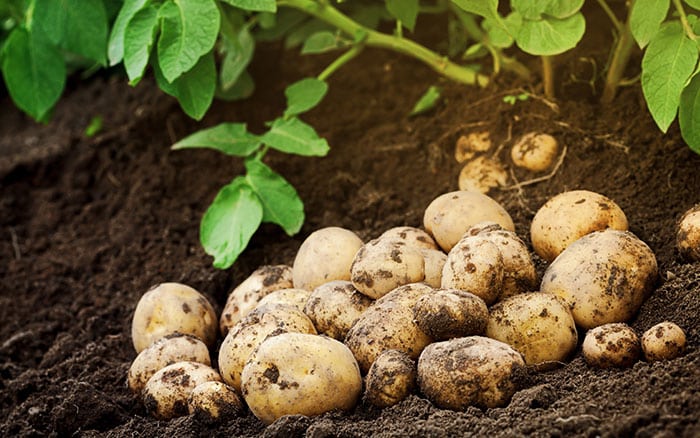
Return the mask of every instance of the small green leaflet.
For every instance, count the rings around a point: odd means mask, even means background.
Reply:
[[[641,83],[644,96],[651,114],[661,131],[665,133],[676,116],[682,92],[686,82],[695,69],[698,57],[698,49],[695,43],[686,37],[680,22],[675,21],[664,24],[651,40],[643,57]]]
[[[322,21],[314,19],[311,19],[293,29],[286,35],[284,42],[285,49],[291,49],[303,45],[306,40],[313,34],[323,31],[329,31],[333,30],[332,26]]]
[[[250,11],[273,12],[277,12],[277,5],[275,0],[221,0],[224,2],[236,7],[246,10]]]
[[[240,176],[221,189],[203,217],[200,226],[200,240],[206,252],[214,257],[213,265],[217,268],[222,269],[229,268],[246,247],[252,236],[258,228],[263,218],[263,207],[259,199],[244,177]]]
[[[410,116],[417,115],[426,112],[434,107],[437,103],[441,95],[441,89],[436,86],[430,86],[424,94],[420,98],[416,103],[411,111]]]
[[[349,44],[347,41],[339,37],[336,33],[329,31],[321,31],[313,34],[306,39],[302,47],[301,52],[303,54],[316,54],[323,53],[345,47]]]
[[[579,12],[584,3],[584,0],[555,0],[549,2],[544,10],[544,14],[554,18],[563,19],[571,16]]]
[[[580,12],[564,19],[549,18],[538,20],[533,20],[523,19],[522,24],[515,38],[516,44],[525,52],[535,55],[554,55],[562,53],[576,46],[582,37],[585,31],[585,19]]]
[[[317,106],[326,94],[328,89],[327,83],[322,80],[315,78],[306,78],[289,85],[285,90],[285,94],[287,101],[287,108],[284,113],[284,117],[287,118],[303,113]]]
[[[245,123],[222,123],[211,128],[201,130],[194,133],[179,141],[172,146],[174,150],[190,148],[208,148],[220,151],[228,155],[245,157],[253,153],[261,144],[259,137],[248,132]]]
[[[250,97],[253,93],[255,89],[255,85],[252,76],[247,71],[243,71],[236,82],[229,88],[225,90],[218,84],[215,93],[215,97],[220,100],[231,101],[243,99]]]
[[[668,12],[670,5],[670,0],[636,0],[634,3],[630,12],[630,29],[635,40],[638,44],[640,48],[644,48],[649,42],[659,29]]]
[[[86,137],[93,137],[101,131],[103,127],[103,118],[99,115],[91,118],[90,122],[83,132]]]
[[[291,153],[306,156],[324,156],[328,153],[329,147],[325,139],[319,137],[314,128],[295,117],[290,118],[279,118],[273,121],[270,130],[261,137],[261,141],[270,147],[285,153]]]
[[[177,98],[184,112],[194,119],[199,120],[203,117],[212,102],[215,92],[217,79],[216,74],[216,68],[213,53],[210,53],[200,58],[199,62],[189,71],[182,75],[172,83],[169,83],[161,71],[157,62],[152,63],[158,85],[166,93]]]
[[[700,75],[696,74],[682,92],[681,97],[679,111],[679,123],[683,139],[694,152],[700,154]]]
[[[141,79],[147,66],[157,30],[157,10],[153,5],[149,5],[136,13],[128,23],[125,30],[124,45],[124,65],[131,85],[136,85]]]
[[[221,63],[220,74],[220,85],[223,90],[227,90],[233,86],[238,80],[249,64],[253,56],[255,45],[255,41],[252,36],[247,25],[243,25],[238,30],[232,30],[233,34],[229,35],[224,33],[221,40],[224,57]]]
[[[412,32],[414,30],[419,9],[419,0],[385,0],[386,7],[388,11],[395,19],[400,21],[402,25]]]
[[[124,40],[125,30],[132,17],[148,3],[150,3],[150,0],[125,0],[113,25],[111,33],[109,37],[108,46],[108,51],[109,65],[113,66],[121,62],[124,56]]]
[[[508,48],[514,43],[513,35],[517,35],[522,25],[523,20],[521,15],[517,13],[511,13],[502,21],[507,27],[508,31],[501,27],[491,19],[487,18],[483,20],[482,25],[489,38],[489,43],[494,46],[500,48]]]
[[[686,3],[692,7],[692,8],[700,10],[700,0],[684,0],[685,2]]]
[[[540,20],[551,2],[551,0],[511,0],[511,5],[512,9],[520,14],[525,20]]]

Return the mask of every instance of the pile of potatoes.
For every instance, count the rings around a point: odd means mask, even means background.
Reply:
[[[424,211],[423,229],[407,226],[393,228],[366,242],[350,230],[330,226],[310,234],[300,247],[292,265],[262,266],[231,291],[219,318],[206,298],[188,285],[164,282],[146,293],[137,304],[132,323],[133,344],[138,354],[128,373],[128,387],[143,399],[147,411],[161,420],[194,413],[207,421],[221,421],[249,410],[266,424],[289,414],[316,415],[333,410],[352,410],[361,400],[382,407],[391,406],[417,391],[441,408],[463,410],[470,406],[489,408],[506,405],[518,389],[526,369],[545,370],[569,360],[578,346],[579,330],[587,331],[581,350],[587,363],[595,367],[630,366],[643,353],[648,361],[671,359],[683,353],[686,341],[682,329],[669,321],[658,324],[639,339],[628,323],[655,287],[658,272],[655,256],[646,244],[628,231],[627,217],[612,200],[591,191],[577,190],[554,196],[534,216],[529,237],[536,256],[549,263],[540,281],[529,247],[516,233],[510,214],[493,199],[479,192],[457,191],[438,196]]]

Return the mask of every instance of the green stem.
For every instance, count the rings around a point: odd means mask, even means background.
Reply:
[[[603,93],[601,97],[601,103],[608,104],[612,102],[615,96],[630,57],[631,52],[634,47],[634,39],[631,30],[629,17],[632,15],[628,13],[628,18],[622,29],[615,47],[612,59],[607,72]],[[631,4],[629,9],[631,12]]]
[[[318,75],[317,78],[324,81],[329,77],[337,70],[345,64],[357,56],[361,52],[364,47],[364,44],[355,44],[354,46],[342,55],[335,60]]]
[[[691,40],[695,41],[699,38],[694,32],[688,21],[688,19],[684,9],[682,5],[681,0],[673,0],[673,3],[678,12],[680,16],[680,20],[687,36]]]
[[[552,56],[541,56],[543,75],[544,92],[545,96],[549,99],[555,99],[554,84],[554,77],[552,61]]]
[[[312,0],[278,0],[278,6],[285,6],[298,9],[336,27],[352,37],[357,41],[361,41],[368,46],[389,49],[399,53],[413,57],[423,62],[442,75],[458,82],[483,86],[488,84],[489,78],[470,69],[453,63],[446,58],[408,39],[399,38],[395,36],[382,33],[369,29],[352,20],[329,4],[325,4]]]
[[[400,20],[396,20],[396,36],[399,38],[403,38],[403,33],[402,24]]]
[[[597,0],[600,6],[608,16],[617,31],[621,33],[623,30],[623,26],[605,0]],[[631,6],[629,8],[631,11]]]

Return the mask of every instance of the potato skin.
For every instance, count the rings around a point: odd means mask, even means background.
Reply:
[[[546,270],[540,288],[541,292],[550,293],[562,298],[570,307],[576,324],[586,330],[608,323],[629,321],[641,306],[654,287],[657,277],[658,269],[656,259],[650,248],[630,232],[613,230],[606,230],[588,234],[565,249]]]
[[[355,406],[361,394],[362,388],[362,378],[357,363],[348,348],[340,342],[327,337],[295,333],[286,333],[269,338],[258,347],[243,370],[242,377],[242,393],[250,409],[254,415],[268,425],[283,415],[299,414],[308,416],[317,415],[336,409],[349,410]]]
[[[461,191],[471,191],[486,194],[493,188],[506,185],[508,180],[508,174],[500,162],[495,159],[485,156],[480,156],[466,163],[459,174],[458,181],[458,186]]]
[[[423,230],[415,227],[405,226],[400,226],[391,228],[383,233],[377,238],[380,240],[398,240],[403,241],[406,245],[430,250],[437,250],[438,246],[430,234]]]
[[[531,132],[522,136],[511,149],[511,159],[516,166],[535,172],[540,172],[550,168],[558,151],[558,144],[556,139],[548,134],[535,132]]]
[[[441,286],[442,276],[442,272],[448,256],[440,250],[420,249],[424,259],[424,267],[425,277],[423,282],[434,288],[438,288]]]
[[[419,298],[413,309],[415,321],[419,328],[434,340],[439,341],[452,338],[484,334],[489,316],[489,311],[483,299],[466,291],[455,289],[437,289],[434,293],[425,295]]]
[[[445,289],[459,289],[467,291],[481,298],[489,305],[495,302],[501,294],[504,276],[503,265],[503,258],[497,245],[486,237],[481,235],[473,236],[465,235],[452,249],[449,253],[442,272],[441,287]]]
[[[700,261],[700,203],[684,213],[677,226],[676,241],[679,252],[683,259],[689,261]]]
[[[650,362],[664,360],[671,360],[683,354],[686,346],[686,337],[684,331],[677,325],[669,321],[665,321],[652,327],[643,334],[641,340],[642,349],[646,360]]]
[[[284,304],[293,306],[302,311],[303,310],[310,295],[311,291],[295,288],[278,289],[263,297],[258,303],[256,307],[258,307],[270,304]]]
[[[311,294],[304,309],[305,314],[310,318],[319,333],[341,341],[345,339],[347,333],[368,307],[375,301],[357,291],[350,281],[336,280],[317,287]]]
[[[387,407],[395,405],[404,399],[412,392],[416,385],[416,362],[404,353],[397,350],[386,350],[380,354],[371,366],[367,374],[365,381],[365,399],[375,406],[382,407]]]
[[[358,291],[373,299],[379,298],[397,287],[402,285],[421,281],[425,278],[424,259],[419,249],[408,245],[404,242],[399,240],[388,240],[376,239],[369,242],[359,249],[353,260],[351,268],[351,281]]]
[[[188,412],[200,421],[210,424],[228,420],[239,416],[245,409],[242,401],[233,388],[219,381],[209,381],[200,384],[195,387],[190,394],[188,400]]]
[[[609,368],[613,367],[622,368],[631,367],[640,355],[641,347],[639,338],[632,328],[623,323],[610,323],[599,326],[588,331],[584,339],[582,346],[583,357],[589,365],[598,368]]]

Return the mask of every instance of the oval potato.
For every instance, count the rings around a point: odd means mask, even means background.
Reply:
[[[425,278],[424,259],[420,249],[410,246],[399,240],[386,240],[376,239],[369,242],[359,249],[352,263],[351,270],[351,281],[357,290],[372,299],[378,299],[390,291],[402,285],[421,281]]]
[[[365,399],[375,406],[382,407],[386,407],[393,406],[407,397],[414,389],[416,382],[416,362],[404,353],[397,350],[388,350],[381,353],[370,367],[365,380]]]
[[[381,234],[377,239],[382,240],[398,240],[403,241],[406,245],[430,250],[438,250],[438,245],[430,235],[430,234],[423,230],[415,227],[405,226],[398,226],[390,229]]]
[[[473,236],[467,235],[452,248],[448,255],[442,272],[441,285],[442,289],[459,289],[470,292],[481,298],[489,305],[496,301],[502,292],[504,273],[502,256],[498,246],[489,239],[481,235]]]
[[[558,143],[556,139],[550,135],[545,133],[531,132],[524,135],[515,143],[511,149],[511,159],[516,166],[535,172],[540,172],[546,170],[551,167],[558,152]]]
[[[682,258],[691,261],[700,261],[700,203],[684,213],[677,226],[676,241],[678,249]]]
[[[217,381],[210,381],[199,384],[195,387],[190,394],[188,400],[188,412],[200,420],[210,424],[231,419],[236,417],[244,411],[244,405],[234,389],[224,383]]]
[[[374,301],[365,295],[360,293],[350,281],[336,280],[317,287],[311,294],[303,310],[313,323],[318,332],[338,340],[344,340],[347,333],[363,313]]]
[[[587,332],[582,345],[582,351],[584,359],[588,364],[597,368],[606,368],[615,367],[622,368],[631,367],[640,355],[641,347],[639,338],[633,329],[626,324],[622,323],[609,323],[593,328]]]
[[[304,308],[308,299],[311,294],[311,291],[295,288],[288,288],[286,289],[280,289],[270,293],[261,299],[256,307],[259,307],[270,304],[283,304],[292,306],[302,311]]]
[[[457,289],[437,289],[435,293],[423,295],[416,303],[413,310],[416,323],[421,330],[436,341],[459,337],[484,334],[489,316],[489,311],[484,300],[473,294]]]
[[[665,321],[652,327],[643,334],[641,340],[642,349],[646,360],[650,362],[662,360],[671,360],[683,354],[686,346],[686,337],[684,331],[677,325],[671,322]]]

